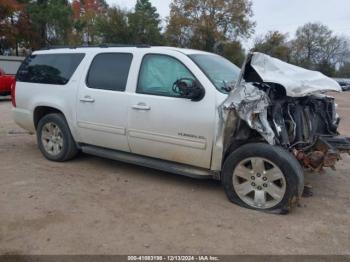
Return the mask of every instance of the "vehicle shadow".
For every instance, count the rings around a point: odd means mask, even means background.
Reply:
[[[199,188],[206,189],[210,191],[222,191],[221,182],[213,179],[207,178],[202,179],[198,178],[193,178],[186,176],[171,173],[137,165],[135,164],[131,164],[90,155],[82,153],[73,161],[78,164],[86,162],[90,164],[92,163],[105,171],[109,170],[110,171],[114,170],[123,173],[128,175],[126,176],[132,177],[135,179],[147,179],[151,183],[157,183],[161,184],[163,183],[176,185],[175,184],[190,188]]]

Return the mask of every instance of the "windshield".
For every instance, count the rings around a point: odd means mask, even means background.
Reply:
[[[220,92],[227,93],[231,91],[234,85],[237,81],[241,70],[235,65],[228,60],[222,57],[217,55],[203,54],[188,55],[200,68],[207,76],[212,82],[215,86]]]

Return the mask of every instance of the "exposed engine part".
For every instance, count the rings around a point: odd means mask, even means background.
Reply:
[[[313,151],[307,154],[301,151],[296,150],[295,153],[297,159],[301,162],[304,167],[315,171],[320,171],[325,167],[330,167],[335,170],[335,165],[338,160],[340,160],[340,156],[339,152],[332,150],[328,150],[327,152],[317,151]]]
[[[350,153],[350,138],[341,137],[337,131],[340,119],[336,112],[336,108],[334,98],[321,94],[328,91],[341,91],[340,86],[333,80],[318,72],[308,70],[288,64],[279,60],[260,53],[251,53],[245,60],[240,76],[233,90],[222,107],[228,111],[235,109],[240,119],[246,122],[250,129],[259,133],[269,144],[281,146],[293,153],[305,168],[320,171],[325,167],[335,168],[335,164],[340,158],[340,153]],[[230,140],[239,145],[242,135],[240,130],[236,130]],[[224,109],[223,115],[227,114]]]
[[[298,161],[302,163],[304,167],[309,168],[311,168],[315,170],[322,168],[324,159],[324,153],[320,151],[315,151],[308,154],[305,153],[301,151],[297,151],[296,149],[295,153],[296,157],[298,160]]]
[[[340,158],[340,153],[345,152],[350,152],[350,139],[340,137],[337,131],[338,125],[340,120],[336,113],[334,99],[326,96],[311,96],[299,98],[293,98],[285,96],[276,88],[275,84],[268,85],[264,84],[260,87],[268,93],[271,100],[271,105],[268,109],[268,120],[273,129],[276,136],[276,143],[293,151],[296,157],[305,168],[320,172],[325,167],[329,167],[335,169],[335,164]]]
[[[238,103],[234,99],[232,102],[241,118],[245,120],[249,126],[260,133],[271,144],[279,145],[294,153],[294,154],[304,168],[316,171],[322,171],[323,168],[328,167],[335,169],[336,162],[341,159],[340,154],[346,152],[350,152],[350,139],[339,136],[337,129],[340,121],[336,111],[334,98],[320,95],[313,95],[305,97],[287,97],[281,86],[271,83],[253,83],[251,84],[245,84],[245,88],[242,88],[236,97],[243,96],[242,92],[246,92],[247,90],[253,94],[260,94],[259,100],[247,99]],[[268,98],[264,98],[259,91],[265,93]],[[265,131],[270,127],[273,134]],[[255,112],[250,115],[249,112]],[[259,96],[255,95],[254,98]]]

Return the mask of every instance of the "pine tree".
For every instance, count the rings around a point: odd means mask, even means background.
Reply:
[[[71,6],[67,0],[38,0],[30,2],[27,7],[27,11],[31,21],[33,29],[39,34],[39,39],[37,39],[37,42],[41,47],[49,45],[68,44],[68,36],[71,29]]]
[[[129,26],[132,39],[135,43],[142,44],[158,45],[162,43],[161,29],[160,24],[161,22],[159,14],[157,13],[157,9],[147,0],[137,0],[135,7],[134,13],[129,14]]]
[[[127,18],[127,12],[117,7],[111,7],[107,12],[107,16],[101,16],[97,17],[96,22],[96,31],[99,37],[103,43],[116,44],[130,44],[130,34],[128,29]]]

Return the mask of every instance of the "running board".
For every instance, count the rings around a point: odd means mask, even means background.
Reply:
[[[176,163],[169,161],[157,159],[125,152],[103,148],[89,145],[80,145],[81,149],[84,153],[94,155],[100,157],[119,161],[127,163],[134,164],[145,167],[159,170],[167,172],[185,176],[200,179],[219,179],[219,173],[208,170],[207,169],[199,168],[188,165]]]

